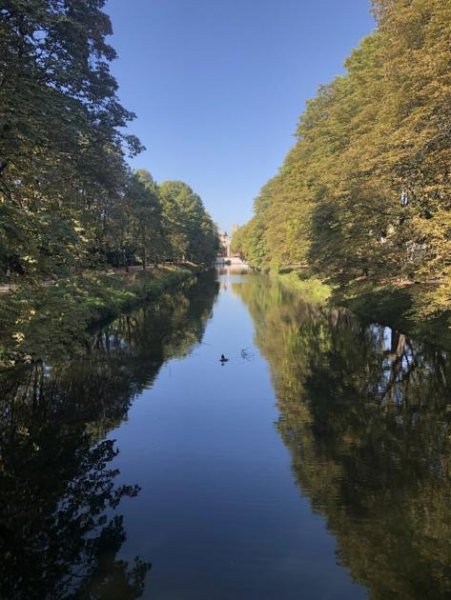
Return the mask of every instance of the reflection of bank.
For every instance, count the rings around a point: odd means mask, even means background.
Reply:
[[[105,427],[99,420],[116,421],[116,409],[100,403],[95,393],[78,395],[78,404],[70,394],[80,382],[58,377],[58,367],[45,375],[38,362],[27,369],[12,400],[15,408],[8,424],[3,418],[0,428],[0,452],[4,466],[0,475],[0,501],[2,508],[0,540],[0,598],[26,598],[113,597],[110,590],[121,589],[124,598],[138,597],[138,592],[144,590],[144,582],[151,564],[138,558],[132,563],[117,557],[127,537],[123,517],[119,508],[123,499],[135,497],[139,492],[139,486],[118,484],[119,470],[111,465],[118,453],[114,440],[97,441],[96,431]],[[27,433],[13,437],[7,433],[13,430]],[[29,396],[24,395],[30,385],[34,387]],[[28,374],[32,378],[29,386],[27,380]],[[2,409],[8,400],[2,399]]]
[[[0,524],[0,598],[138,598],[143,594],[150,563],[137,557],[132,562],[118,557],[127,538],[126,525],[133,503],[121,503],[138,495],[139,487],[132,481],[127,483],[114,462],[119,450],[108,434],[125,422],[132,402],[142,390],[150,387],[164,362],[170,358],[184,356],[201,340],[218,291],[218,285],[213,277],[203,276],[193,286],[158,303],[146,303],[91,333],[72,330],[75,340],[65,339],[72,353],[54,358],[54,352],[26,366],[20,364],[1,376],[0,419],[0,502],[2,509]],[[57,337],[55,344],[63,345]]]
[[[337,538],[337,552],[340,563],[349,569],[354,580],[368,589],[368,596],[375,599],[400,598],[419,600],[426,598],[451,598],[450,540],[451,530],[449,503],[451,496],[451,422],[448,408],[451,395],[451,363],[448,351],[427,345],[387,326],[361,321],[344,308],[328,308],[306,304],[300,295],[292,294],[273,280],[251,276],[244,285],[232,283],[233,289],[248,306],[256,327],[255,342],[270,366],[280,413],[277,428],[292,456],[293,472],[304,497],[309,498],[314,511],[325,516],[329,531]]]
[[[244,261],[239,257],[217,257],[215,264],[219,266],[238,266],[249,267],[248,262]]]

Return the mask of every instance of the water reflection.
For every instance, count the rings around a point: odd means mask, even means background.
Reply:
[[[265,278],[251,277],[245,285],[234,285],[234,292],[243,299],[254,319],[257,344],[270,365],[280,413],[277,427],[292,456],[293,472],[303,494],[309,497],[313,509],[326,517],[329,529],[337,538],[340,562],[348,567],[354,580],[366,586],[372,598],[443,598],[451,596],[451,369],[448,352],[416,342],[405,335],[379,325],[364,325],[349,312],[338,308],[326,310],[306,303]]]
[[[344,309],[325,309],[304,302],[261,276],[224,279],[222,302],[198,357],[191,349],[201,340],[219,285],[207,280],[185,294],[166,298],[157,306],[145,306],[78,341],[76,361],[58,360],[51,348],[45,348],[41,359],[0,375],[1,396],[0,453],[0,598],[67,598],[132,599],[142,595],[151,564],[140,559],[122,560],[126,538],[133,549],[155,563],[146,591],[193,598],[222,596],[272,598],[321,597],[325,575],[334,582],[330,569],[312,574],[312,555],[317,566],[329,551],[334,566],[333,548],[320,541],[316,556],[311,548],[319,534],[299,497],[285,468],[286,455],[271,425],[273,396],[260,355],[252,345],[252,329],[232,292],[243,300],[254,320],[257,344],[270,365],[280,414],[276,426],[291,456],[294,479],[314,510],[324,516],[338,544],[338,557],[355,581],[366,587],[372,598],[445,598],[451,595],[451,497],[450,360],[447,352],[420,343],[384,326],[363,324]],[[105,436],[126,420],[132,400],[153,383],[166,359],[189,356],[188,361],[178,361],[177,380],[160,376],[154,412],[142,409],[137,416],[149,419],[144,428],[136,422],[122,434],[121,448]],[[141,476],[142,493],[124,509],[121,501],[139,494],[131,473]],[[143,436],[123,462],[127,438]],[[232,357],[225,370],[217,363],[221,351]],[[360,590],[346,585],[340,590],[360,597]],[[134,470],[119,474],[117,466],[133,464]]]
[[[0,504],[0,594],[2,598],[27,599],[64,598],[129,599],[141,597],[150,565],[137,557],[131,564],[118,558],[118,553],[127,538],[119,509],[122,498],[137,496],[140,487],[133,485],[119,485],[116,480],[120,472],[110,466],[119,451],[113,441],[104,439],[106,434],[125,419],[131,402],[136,394],[151,384],[164,361],[172,357],[185,355],[202,336],[217,290],[217,283],[205,281],[182,295],[168,296],[157,306],[148,305],[113,322],[84,341],[81,356],[71,363],[53,359],[51,349],[43,349],[43,356],[32,363],[0,373]]]

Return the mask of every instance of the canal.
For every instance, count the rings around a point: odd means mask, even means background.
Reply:
[[[424,598],[446,598],[451,596],[451,370],[449,352],[412,339],[385,326],[362,321],[343,308],[325,308],[308,302],[262,276],[225,274],[204,279],[188,291],[166,297],[157,305],[146,305],[75,341],[71,361],[51,355],[2,375],[0,481],[1,598],[11,599],[129,599],[141,597],[160,600]]]

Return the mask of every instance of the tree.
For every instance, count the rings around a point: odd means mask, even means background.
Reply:
[[[137,247],[137,252],[140,258],[143,269],[145,269],[149,261],[153,261],[156,265],[164,257],[165,251],[165,245],[162,228],[162,212],[158,192],[158,187],[147,170],[142,169],[137,171],[131,176],[128,191],[127,192],[133,207],[133,223],[132,227]]]
[[[344,288],[363,277],[375,285],[385,282],[424,282],[417,305],[417,314],[448,311],[451,297],[451,182],[450,178],[451,66],[449,51],[449,27],[451,8],[448,0],[374,0],[373,5],[378,24],[374,33],[367,37],[345,62],[347,73],[319,89],[317,96],[309,102],[297,128],[297,143],[289,153],[276,177],[264,189],[268,198],[263,211],[256,201],[253,220],[239,234],[240,246],[251,262],[261,267],[263,262],[254,259],[255,248],[265,246],[264,259],[274,270],[297,262]]]
[[[201,198],[186,184],[179,181],[166,181],[161,184],[159,191],[162,210],[165,234],[169,240],[171,257],[176,260],[190,260],[195,262],[210,263],[214,258],[219,246],[219,241],[216,227],[204,207]]]
[[[141,148],[137,140],[122,133],[122,129],[133,116],[120,105],[116,93],[117,85],[109,70],[109,63],[115,56],[115,52],[104,40],[111,32],[110,18],[101,11],[104,0],[32,0],[26,3],[16,0],[6,0],[0,9],[0,160],[5,167],[0,177],[2,242],[3,270],[7,269],[13,259],[29,275],[67,270],[83,263],[96,237],[95,227],[102,215],[104,196],[115,196],[122,181],[124,168],[123,155],[125,145],[133,153]]]

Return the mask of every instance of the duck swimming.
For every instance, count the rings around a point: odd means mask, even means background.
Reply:
[[[224,356],[224,354],[221,354],[220,362],[223,363],[227,362],[229,359]]]

